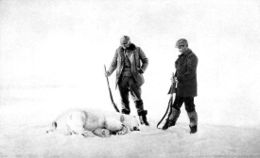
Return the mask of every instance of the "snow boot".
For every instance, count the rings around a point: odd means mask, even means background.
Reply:
[[[148,126],[149,126],[149,123],[148,123],[146,115],[147,115],[147,110],[142,110],[144,111],[138,112],[140,123],[145,125]]]
[[[124,109],[122,109],[121,112],[123,114],[129,115],[130,114],[130,110]]]
[[[195,111],[191,112],[188,112],[188,116],[190,120],[190,125],[189,123],[190,130],[190,134],[193,134],[197,132],[197,128],[198,120],[197,112]]]
[[[175,126],[177,120],[180,114],[180,110],[178,110],[172,107],[167,119],[166,120],[166,121],[163,127],[161,128],[164,130],[165,130],[172,126]]]

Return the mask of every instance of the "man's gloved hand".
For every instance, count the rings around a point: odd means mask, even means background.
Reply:
[[[171,79],[172,83],[176,83],[175,84],[178,82],[177,77],[172,77]]]
[[[140,68],[137,69],[138,73],[143,74],[144,73],[142,69]]]

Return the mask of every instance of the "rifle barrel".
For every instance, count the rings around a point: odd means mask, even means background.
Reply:
[[[106,76],[107,83],[110,96],[111,101],[113,105],[113,106],[118,113],[119,111],[119,110],[114,101],[112,93],[109,82],[108,76]],[[106,70],[106,66],[104,64],[105,74],[107,71]]]

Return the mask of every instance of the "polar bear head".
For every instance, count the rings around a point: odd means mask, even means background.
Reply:
[[[121,115],[120,121],[131,131],[140,131],[139,124],[138,120],[137,120],[136,116],[128,115],[122,114],[124,115]]]

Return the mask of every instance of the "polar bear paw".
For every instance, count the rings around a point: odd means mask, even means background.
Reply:
[[[128,133],[129,131],[129,130],[124,124],[122,128],[122,129],[115,134],[118,135],[124,135]]]
[[[102,129],[102,135],[103,137],[107,137],[111,136],[110,131],[106,129]]]
[[[95,134],[96,136],[103,137],[107,137],[111,136],[111,134],[109,130],[107,129],[99,128],[95,130],[94,129],[93,134]]]

